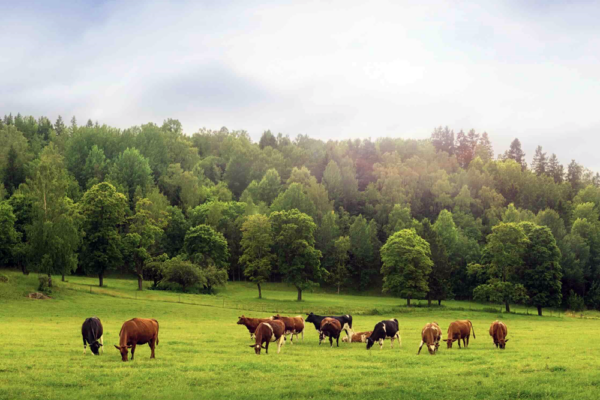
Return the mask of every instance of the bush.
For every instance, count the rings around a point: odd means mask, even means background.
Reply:
[[[185,293],[186,289],[199,283],[205,284],[206,280],[198,267],[191,262],[183,260],[179,257],[175,257],[167,262],[168,264],[166,275],[166,280],[172,283],[176,283],[182,286],[182,289]]]
[[[567,306],[571,311],[580,312],[578,311],[582,311],[586,308],[585,307],[584,299],[576,294],[572,289],[570,293],[569,297],[567,301]]]
[[[49,278],[46,276],[39,276],[38,281],[39,279],[38,291],[48,296],[52,293],[52,291],[49,285]]]
[[[7,283],[9,279],[8,278],[6,275],[2,274],[0,274],[0,283]]]

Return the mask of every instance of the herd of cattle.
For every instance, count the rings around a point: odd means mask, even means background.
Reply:
[[[303,339],[305,322],[312,323],[319,334],[319,344],[328,337],[332,347],[334,338],[339,348],[339,339],[343,330],[347,336],[342,338],[342,342],[357,343],[366,343],[367,351],[378,341],[381,350],[385,339],[390,338],[392,348],[396,338],[401,347],[401,337],[399,331],[399,324],[397,319],[385,320],[376,324],[372,331],[354,333],[352,326],[352,315],[336,316],[321,316],[309,313],[305,321],[302,316],[284,317],[278,315],[267,318],[249,318],[242,315],[236,323],[246,327],[255,343],[249,346],[254,348],[258,356],[263,348],[268,353],[269,342],[276,342],[279,353],[286,337],[290,334],[290,343],[293,344],[293,338],[301,334]],[[468,346],[471,333],[473,330],[473,337],[476,338],[473,326],[470,320],[459,320],[451,323],[448,328],[447,348],[452,348],[453,342],[457,341],[460,348],[462,339],[464,348]],[[429,352],[432,356],[437,353],[442,337],[442,331],[436,321],[425,325],[421,333],[421,342],[417,354],[419,354],[425,343]],[[491,324],[489,332],[497,348],[504,349],[507,341],[507,326],[502,322],[496,321]]]
[[[385,339],[390,338],[392,348],[396,338],[400,347],[402,343],[397,319],[385,320],[377,323],[372,331],[353,333],[352,315],[336,316],[321,316],[309,313],[305,321],[302,316],[286,317],[278,315],[267,318],[249,318],[242,315],[236,324],[246,326],[255,344],[250,345],[258,356],[263,348],[267,354],[269,343],[276,342],[278,354],[288,334],[292,345],[294,336],[301,335],[303,341],[305,322],[312,323],[319,334],[319,345],[328,337],[331,347],[335,338],[338,348],[340,335],[345,332],[347,336],[342,338],[342,342],[357,343],[366,343],[367,351],[378,341],[381,350]],[[159,324],[155,319],[134,318],[123,323],[119,336],[119,346],[114,346],[120,353],[123,361],[128,361],[128,350],[131,349],[131,358],[133,361],[136,345],[149,344],[151,351],[151,358],[155,358],[155,348],[159,342],[158,336]],[[93,317],[85,320],[82,326],[84,354],[88,343],[93,354],[98,355],[103,349],[103,327],[99,318]],[[448,328],[446,343],[448,348],[452,348],[453,342],[457,341],[460,348],[462,339],[464,348],[468,346],[471,333],[476,338],[472,323],[468,320],[460,320],[451,323]],[[437,354],[442,338],[442,331],[436,321],[425,325],[421,332],[421,341],[417,354],[420,354],[422,348],[425,344],[431,355]],[[497,348],[504,349],[507,341],[507,326],[502,322],[496,321],[491,324],[489,332]]]

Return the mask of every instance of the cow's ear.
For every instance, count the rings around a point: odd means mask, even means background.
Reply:
[[[103,344],[101,343],[98,345],[103,347]]]
[[[505,339],[505,342],[508,342],[509,340],[510,339]]]
[[[251,345],[248,347],[255,347],[255,345]]]
[[[115,348],[120,351],[121,350],[119,346],[114,345]]]

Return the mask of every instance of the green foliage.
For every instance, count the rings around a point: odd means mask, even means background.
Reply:
[[[114,186],[108,183],[101,183],[94,186],[84,194],[81,204],[81,212],[85,219],[83,229],[85,233],[81,253],[81,264],[87,274],[97,274],[102,287],[104,272],[118,268],[122,262],[122,246],[119,228],[125,221],[125,212],[127,208],[127,198],[122,194],[117,192]]]
[[[12,259],[14,246],[20,241],[20,235],[15,228],[16,217],[13,213],[13,207],[6,201],[0,201],[0,265],[7,265]]]
[[[218,268],[222,268],[226,269],[228,265],[229,252],[226,240],[223,235],[207,225],[204,224],[193,227],[186,233],[184,241],[184,250],[189,257],[191,261],[203,267],[213,265]]]
[[[261,215],[253,215],[248,217],[241,228],[243,235],[241,243],[243,254],[240,259],[240,263],[245,265],[244,274],[249,280],[257,284],[259,291],[259,298],[262,298],[261,287],[261,283],[267,282],[270,276],[273,262],[275,257],[271,252],[271,248],[273,244],[272,231],[271,223],[268,217]]]
[[[585,306],[584,299],[576,294],[573,290],[571,290],[567,301],[567,305],[568,309],[572,311],[579,312],[585,310]]]
[[[295,209],[299,210],[299,211],[312,217],[316,216],[316,208],[314,204],[306,194],[302,185],[296,182],[291,184],[286,191],[282,192],[273,202],[271,209],[274,212]]]
[[[429,277],[429,291],[427,296],[429,300],[436,300],[441,304],[442,300],[450,299],[453,295],[451,277],[453,268],[450,263],[446,249],[441,239],[431,224],[429,220],[425,219],[421,223],[421,228],[418,233],[430,246],[432,264],[432,271]]]
[[[311,217],[295,209],[288,211],[273,212],[270,217],[272,226],[274,243],[273,247],[278,263],[279,271],[283,277],[284,281],[295,286],[298,292],[298,301],[302,300],[302,291],[316,287],[324,272],[320,265],[321,251],[314,249],[314,234],[316,226]]]
[[[206,283],[206,279],[203,275],[198,266],[189,261],[183,260],[179,256],[167,261],[166,274],[166,281],[181,285],[183,292],[188,288],[197,284],[202,284]]]
[[[381,257],[383,264],[381,271],[383,278],[383,292],[406,298],[409,306],[411,299],[423,298],[429,292],[428,279],[432,269],[433,263],[431,259],[431,254],[430,245],[413,230],[404,229],[392,235],[381,249]]]
[[[145,196],[147,192],[150,188],[153,182],[152,175],[152,171],[149,165],[148,159],[141,155],[137,149],[133,148],[128,148],[116,158],[108,176],[108,181],[125,193],[133,210],[137,201],[135,194],[137,190],[141,190],[141,195]]]
[[[48,296],[52,293],[51,282],[48,276],[39,276],[38,279],[38,284],[37,291],[42,293]]]
[[[339,295],[341,286],[345,284],[349,276],[348,263],[350,256],[350,252],[351,244],[349,236],[343,236],[334,241],[334,246],[333,257],[335,261],[334,267],[332,269],[329,274],[329,280],[337,286]]]

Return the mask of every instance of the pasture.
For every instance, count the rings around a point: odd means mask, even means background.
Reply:
[[[125,399],[172,398],[183,399],[214,398],[271,399],[292,398],[395,399],[399,398],[490,399],[539,398],[596,399],[600,384],[600,320],[574,318],[555,314],[542,317],[519,314],[502,314],[483,311],[481,305],[449,301],[446,307],[404,307],[405,301],[386,297],[350,296],[304,292],[305,302],[294,302],[295,292],[280,285],[266,285],[262,292],[266,299],[258,300],[254,285],[233,283],[216,295],[182,295],[153,291],[136,292],[136,280],[106,278],[107,289],[89,288],[98,282],[94,278],[69,277],[66,284],[55,276],[56,287],[52,300],[29,300],[23,295],[35,289],[38,278],[33,274],[27,277],[16,272],[3,270],[10,282],[0,284],[0,399]],[[340,348],[318,345],[318,335],[311,323],[307,324],[303,342],[291,345],[288,340],[278,355],[273,344],[268,355],[255,356],[246,327],[235,325],[240,314],[252,317],[270,316],[275,311],[288,314],[297,310],[354,314],[354,331],[371,330],[378,321],[395,317],[399,320],[403,346],[391,349],[387,340],[381,352],[377,345],[369,352],[363,344],[340,343]],[[148,345],[138,346],[135,361],[123,363],[115,347],[122,322],[134,317],[156,318],[160,324],[160,340],[155,360],[151,360]],[[421,328],[428,322],[437,321],[445,335],[449,323],[458,319],[472,320],[477,339],[471,338],[469,348],[447,350],[444,342],[436,356],[430,356],[425,349],[417,356]],[[80,329],[85,317],[100,316],[104,326],[104,354],[100,356],[84,355]],[[508,325],[508,343],[505,351],[495,349],[488,333],[490,323],[499,318]]]

